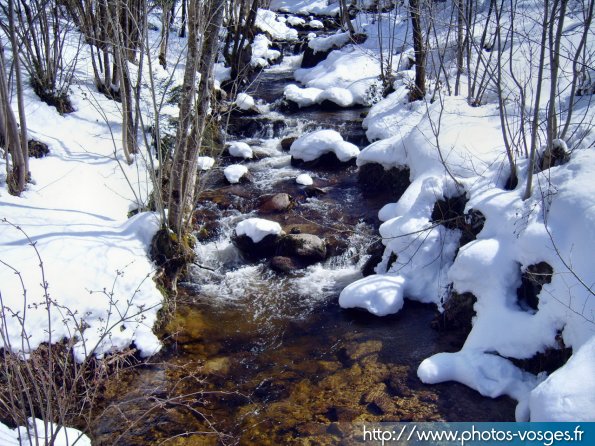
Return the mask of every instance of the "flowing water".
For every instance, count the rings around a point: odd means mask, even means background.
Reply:
[[[342,444],[336,422],[417,420],[500,421],[513,419],[514,403],[508,399],[488,400],[456,382],[427,387],[416,378],[416,368],[423,359],[435,353],[460,349],[461,335],[436,331],[430,327],[436,311],[430,306],[408,302],[398,315],[378,318],[361,311],[343,310],[337,305],[338,295],[345,285],[361,277],[369,246],[377,239],[377,211],[391,196],[364,196],[357,185],[355,166],[339,170],[309,172],[315,180],[315,190],[296,185],[295,176],[306,171],[290,166],[290,156],[280,148],[280,139],[316,128],[336,128],[361,147],[365,139],[361,124],[362,109],[334,111],[306,110],[283,115],[272,106],[265,117],[240,117],[232,125],[236,137],[245,138],[262,157],[246,163],[251,173],[251,183],[229,186],[222,181],[220,172],[208,179],[197,207],[196,224],[201,242],[196,246],[197,260],[183,283],[170,322],[160,330],[166,347],[156,362],[125,373],[108,386],[106,410],[98,419],[93,434],[99,444],[143,445],[164,444],[185,445],[222,444],[264,445],[299,444]],[[291,276],[272,272],[267,261],[251,262],[244,259],[230,241],[234,226],[249,215],[277,220],[287,233],[292,229],[318,235],[328,242],[334,256]],[[266,72],[250,87],[253,95],[269,103],[276,101],[291,78],[292,59]],[[292,208],[281,213],[264,215],[258,211],[261,195],[288,192],[293,198]]]

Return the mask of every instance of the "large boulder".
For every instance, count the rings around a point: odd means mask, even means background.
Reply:
[[[326,259],[327,255],[327,246],[325,241],[316,235],[310,234],[289,234],[282,237],[279,241],[277,251],[277,255],[282,256],[296,258],[305,264],[312,264]]]
[[[275,213],[282,212],[287,210],[291,207],[292,203],[291,196],[286,193],[277,193],[279,194],[265,196],[261,198],[261,203],[259,207],[259,212],[264,213]]]

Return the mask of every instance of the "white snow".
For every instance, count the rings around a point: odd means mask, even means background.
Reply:
[[[249,218],[237,224],[235,231],[238,236],[246,235],[248,237],[255,243],[262,241],[267,235],[278,235],[282,233],[282,227],[276,222],[259,218]]]
[[[297,26],[302,26],[306,24],[306,22],[303,18],[294,16],[291,16],[287,18],[287,23],[292,26],[294,27]]]
[[[282,55],[278,50],[269,49],[272,43],[264,34],[257,34],[254,39],[252,46],[251,66],[266,67],[271,63],[276,60]]]
[[[279,21],[276,13],[271,10],[267,10],[258,8],[255,27],[266,33],[274,40],[281,40],[294,41],[298,40],[298,32],[294,29],[289,27],[283,21]]]
[[[215,163],[215,159],[211,157],[207,156],[199,156],[197,159],[197,168],[202,171],[210,170],[214,165]]]
[[[224,174],[228,182],[232,184],[239,183],[241,179],[244,175],[248,173],[248,169],[245,165],[234,164],[233,165],[227,166],[224,170]]]
[[[344,308],[353,308],[358,307],[363,308],[378,316],[383,316],[397,312],[403,307],[404,301],[404,285],[405,281],[401,276],[383,275],[370,275],[347,286],[341,293],[339,300],[339,304]]]
[[[255,102],[253,97],[246,93],[243,92],[238,94],[235,101],[235,104],[240,110],[247,111],[255,108]]]
[[[313,180],[311,176],[307,174],[301,174],[296,177],[296,183],[301,185],[308,186],[313,184]]]
[[[13,430],[0,423],[0,443],[4,446],[18,446],[30,444],[45,444],[51,440],[52,446],[71,446],[75,444],[78,446],[91,446],[91,440],[85,435],[79,431],[73,428],[61,427],[56,436],[52,439],[52,435],[56,432],[58,426],[50,422],[46,433],[43,420],[37,419],[29,419],[29,433],[24,425]],[[38,435],[35,437],[34,422]]]
[[[347,44],[350,40],[350,36],[348,32],[339,32],[339,33],[324,37],[317,37],[309,40],[308,45],[315,53],[323,51],[327,51],[334,48],[339,48]]]
[[[531,421],[538,421],[545,422],[554,421],[575,422],[580,421],[595,422],[594,400],[595,392],[595,337],[593,337],[576,351],[564,367],[554,372],[533,390],[530,397],[530,404]]]
[[[341,162],[346,162],[355,157],[359,154],[359,149],[355,145],[343,140],[342,136],[338,132],[328,129],[313,132],[300,137],[290,146],[290,154],[295,158],[305,161],[312,161],[318,158],[322,155],[329,152],[333,152]]]
[[[324,28],[324,23],[319,20],[314,19],[307,23],[310,28],[316,29],[320,29]]]
[[[270,3],[270,9],[276,11],[288,13],[305,15],[310,14],[334,16],[339,15],[339,3],[337,2],[326,0],[272,0]]]
[[[245,159],[249,159],[253,157],[253,151],[251,147],[247,143],[239,141],[231,143],[228,149],[231,156]]]

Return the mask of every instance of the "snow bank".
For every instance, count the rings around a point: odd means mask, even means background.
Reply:
[[[296,177],[296,183],[302,185],[308,186],[313,184],[313,180],[311,176],[307,174],[301,174]]]
[[[256,218],[249,218],[242,221],[236,225],[235,231],[238,236],[244,235],[250,238],[255,244],[261,241],[268,235],[278,235],[282,233],[282,227],[276,222],[264,219]]]
[[[58,426],[50,422],[48,426],[48,431],[46,435],[43,420],[37,419],[29,419],[29,433],[32,435],[28,435],[26,427],[22,426],[13,430],[0,423],[0,443],[4,446],[19,446],[27,444],[47,444],[52,440],[51,444],[54,446],[70,446],[76,443],[77,446],[91,446],[91,440],[81,432],[73,428],[61,427],[56,436],[52,439],[50,434],[58,429]],[[36,426],[39,436],[34,436],[34,432],[33,422]]]
[[[276,60],[282,55],[278,50],[269,49],[272,43],[264,34],[257,34],[254,39],[252,46],[251,65],[258,67],[267,67],[271,63]]]
[[[266,33],[274,40],[279,40],[294,41],[298,40],[298,33],[296,30],[289,27],[282,21],[278,20],[277,14],[271,10],[258,9],[255,23],[255,27]]]
[[[534,389],[531,394],[530,403],[531,421],[539,421],[546,422],[553,421],[574,422],[579,421],[595,422],[595,337],[592,338],[576,351],[564,367],[556,371]]]
[[[287,13],[299,14],[304,15],[313,14],[320,15],[335,16],[339,14],[339,3],[327,0],[272,0],[270,4],[270,9],[276,11]]]
[[[307,88],[315,88],[324,91],[319,94],[324,95],[316,98],[315,102],[319,103],[326,99],[331,101],[342,107],[347,107],[357,105],[371,105],[374,97],[374,89],[377,88],[378,78],[380,74],[380,66],[377,59],[371,54],[360,51],[351,44],[341,49],[332,51],[327,58],[312,68],[301,68],[295,71],[294,76],[296,80],[300,82]],[[313,39],[312,44],[321,48],[327,47],[332,41],[327,42],[323,40]],[[344,39],[341,34],[337,37],[332,36],[333,39]]]
[[[248,168],[245,166],[237,164],[232,165],[228,166],[224,169],[224,174],[228,182],[232,184],[239,183],[241,178],[248,173]]]
[[[84,337],[77,346],[78,359],[93,351],[99,355],[130,346],[133,342],[144,356],[153,355],[161,346],[152,329],[163,298],[151,279],[154,267],[147,257],[152,237],[159,227],[158,217],[151,213],[143,213],[128,219],[127,214],[141,202],[147,202],[151,187],[147,182],[147,167],[139,156],[132,165],[114,158],[114,143],[120,158],[122,153],[118,137],[113,142],[108,123],[116,133],[121,124],[119,105],[92,90],[73,88],[71,99],[77,111],[61,117],[55,109],[39,101],[30,89],[26,90],[25,105],[30,136],[48,143],[51,155],[41,159],[31,159],[30,165],[33,181],[21,197],[14,197],[7,192],[5,184],[0,183],[0,218],[20,227],[36,245],[42,259],[49,293],[58,304],[75,312],[78,323],[85,325]],[[48,316],[40,304],[45,302],[39,262],[25,235],[8,224],[0,222],[0,251],[4,262],[21,272],[27,291],[28,309],[25,316],[25,328],[31,349],[48,340]],[[20,282],[11,269],[0,265],[0,285],[4,304],[14,310],[23,309],[23,296]],[[53,341],[76,335],[75,322],[61,311],[53,307],[51,316]],[[14,318],[9,318],[6,329],[14,346],[20,346],[21,328]],[[123,320],[116,326],[112,326],[118,319],[123,314]],[[0,170],[5,171],[4,161],[0,161]],[[106,114],[107,124],[99,110]],[[84,80],[86,75],[76,72]]]
[[[305,161],[312,161],[318,158],[322,155],[329,152],[333,152],[341,162],[346,162],[355,157],[359,154],[359,149],[355,145],[343,140],[342,136],[335,130],[319,130],[303,136],[294,141],[290,148],[290,154],[295,158]]]
[[[347,44],[350,40],[350,36],[348,32],[341,32],[329,36],[321,37],[317,37],[309,40],[308,45],[315,53],[323,51],[327,51],[333,48],[338,48],[342,47]]]
[[[239,158],[247,159],[251,159],[253,156],[253,152],[251,148],[246,142],[236,141],[231,143],[228,149],[231,156]]]

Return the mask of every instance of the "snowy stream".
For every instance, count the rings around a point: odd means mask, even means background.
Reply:
[[[298,438],[338,445],[341,431],[328,429],[329,423],[347,421],[449,420],[454,421],[513,421],[515,404],[511,399],[484,399],[474,391],[455,383],[425,386],[415,377],[418,364],[435,352],[459,350],[463,339],[455,334],[440,333],[430,327],[436,311],[429,305],[408,303],[400,314],[379,319],[362,311],[345,311],[336,303],[341,289],[361,276],[370,245],[377,239],[377,213],[388,197],[364,197],[357,183],[356,168],[308,171],[320,193],[312,194],[294,182],[297,176],[307,171],[290,166],[290,155],[280,149],[281,139],[321,128],[339,129],[345,138],[362,148],[366,141],[361,125],[362,108],[334,111],[315,109],[281,113],[274,105],[291,79],[295,60],[288,56],[282,65],[266,70],[248,90],[256,98],[271,105],[265,116],[233,118],[231,140],[244,140],[263,158],[244,162],[251,174],[251,182],[231,186],[222,181],[221,169],[233,161],[225,159],[208,181],[197,207],[197,228],[208,228],[208,233],[196,247],[197,263],[183,283],[172,321],[161,330],[167,345],[158,362],[128,373],[113,388],[107,411],[97,420],[94,436],[103,444],[136,445],[154,444],[177,435],[189,442],[180,444],[291,444]],[[253,262],[245,260],[230,240],[237,222],[256,215],[279,222],[287,232],[294,228],[326,238],[336,255],[293,275],[282,275],[271,270],[267,261]],[[294,205],[285,212],[264,215],[258,211],[259,196],[283,192],[292,195]],[[128,425],[135,416],[143,416],[140,423]]]

